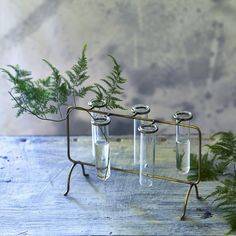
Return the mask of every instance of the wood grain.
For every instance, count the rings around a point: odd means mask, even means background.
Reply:
[[[72,177],[71,191],[67,197],[62,196],[66,189],[67,174],[71,165],[66,156],[66,137],[42,137],[33,136],[31,137],[0,137],[0,164],[0,235],[127,235],[222,235],[229,230],[229,226],[224,221],[221,216],[214,212],[206,201],[200,201],[196,199],[193,191],[191,195],[187,211],[187,221],[179,221],[182,212],[183,202],[188,186],[160,180],[156,180],[152,188],[142,188],[138,182],[138,176],[120,172],[112,172],[111,177],[105,182],[97,179],[95,169],[91,167],[86,167],[86,172],[90,175],[87,179],[82,175],[81,168],[77,166]],[[160,138],[157,147],[156,166],[156,173],[171,176],[177,176],[174,165],[175,155],[173,138]],[[113,137],[111,143],[112,165],[126,167],[133,169],[139,168],[132,166],[132,140],[128,137]],[[80,157],[81,160],[92,161],[91,152],[91,137],[71,137],[73,157]],[[200,195],[204,197],[213,190],[217,182],[206,182],[200,184]],[[206,219],[202,217],[206,211],[211,211],[213,216]]]

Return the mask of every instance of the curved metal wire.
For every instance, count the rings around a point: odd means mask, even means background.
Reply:
[[[157,123],[176,126],[176,122],[156,119],[144,118],[140,117],[136,117],[136,114],[128,115],[116,113],[97,110],[89,109],[81,107],[68,107],[67,112],[66,121],[67,119],[67,154],[68,158],[73,164],[73,165],[68,175],[67,187],[67,191],[66,194],[67,195],[70,189],[70,183],[71,175],[76,164],[80,164],[82,167],[83,172],[84,176],[87,176],[84,169],[84,165],[91,166],[95,166],[95,164],[94,164],[73,159],[70,154],[70,115],[73,110],[85,111],[86,112],[91,116],[90,112],[101,114],[109,116],[113,116],[122,118],[133,119],[150,122],[153,124]],[[186,211],[190,193],[194,185],[196,192],[196,196],[198,199],[202,199],[199,195],[197,185],[200,181],[201,165],[201,155],[202,136],[200,128],[198,126],[191,124],[184,124],[180,123],[179,126],[188,127],[197,131],[198,133],[199,146],[198,151],[198,177],[196,181],[195,182],[168,177],[167,176],[153,175],[146,174],[146,176],[148,176],[155,179],[160,179],[168,181],[190,185],[189,189],[186,194],[184,204],[183,214],[181,218],[182,221],[185,217]],[[133,174],[139,174],[139,172],[121,168],[111,167],[112,170],[120,171]]]

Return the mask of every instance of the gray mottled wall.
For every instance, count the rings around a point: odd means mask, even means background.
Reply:
[[[0,0],[0,65],[13,64],[19,64],[28,69],[32,70],[35,77],[46,76],[49,72],[47,67],[41,62],[41,58],[46,58],[63,71],[69,68],[76,60],[80,53],[84,43],[88,43],[88,53],[91,78],[95,81],[104,76],[110,70],[111,65],[106,55],[113,54],[122,65],[124,75],[128,80],[126,87],[125,105],[129,107],[137,103],[149,104],[152,109],[152,116],[168,119],[174,111],[184,109],[192,111],[195,116],[194,122],[200,126],[206,134],[220,130],[231,130],[236,131],[235,121],[236,95],[236,33],[236,0],[170,0],[66,0]],[[20,119],[15,119],[15,111],[11,109],[12,104],[7,93],[10,85],[1,74],[0,86],[1,112],[0,124],[1,134],[64,134],[64,124],[45,123],[26,115]],[[114,125],[113,130],[123,129],[126,122],[122,120]],[[79,104],[84,105],[88,102],[86,99]],[[86,127],[80,131],[87,132]],[[78,125],[74,120],[74,125]]]

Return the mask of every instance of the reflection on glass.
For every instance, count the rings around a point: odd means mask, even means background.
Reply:
[[[189,141],[190,135],[190,128],[181,126],[178,124],[189,124],[189,122],[192,118],[192,113],[187,111],[177,111],[173,116],[176,121],[176,167],[179,173],[182,174],[187,174],[190,170],[190,139]]]
[[[105,107],[106,103],[105,100],[103,100],[99,101],[95,99],[91,99],[88,104],[90,107],[95,109],[96,110],[101,111],[105,111]],[[92,143],[92,154],[95,160],[95,139],[94,141],[95,136],[94,131],[94,127],[95,126],[91,125],[91,129]],[[91,122],[92,122],[94,118],[102,117],[105,115],[97,113],[93,112],[90,113],[92,117],[91,118]]]
[[[140,146],[140,135],[138,131],[138,127],[143,124],[144,124],[144,122],[139,120],[134,119],[134,134],[133,145],[134,151],[133,149],[134,161],[134,165],[139,164]],[[150,111],[150,110],[149,106],[140,104],[136,104],[138,105],[133,106],[131,110],[135,115],[136,113],[135,117],[146,118],[148,118],[148,114]]]
[[[141,134],[140,139],[140,176],[139,181],[141,186],[149,187],[153,185],[153,181],[151,177],[154,175],[155,161],[155,150],[156,136],[156,132],[158,128],[155,124],[147,125],[143,124],[137,129],[139,130]]]
[[[110,167],[109,144],[109,127],[110,119],[107,115],[102,117],[97,117],[92,120],[92,125],[94,128],[94,138],[95,156],[97,173],[97,177],[102,180],[107,180],[110,176],[111,172]]]

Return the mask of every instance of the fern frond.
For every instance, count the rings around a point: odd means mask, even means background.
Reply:
[[[19,65],[8,65],[9,69],[0,68],[2,72],[6,74],[9,81],[13,84],[12,88],[9,92],[15,103],[14,108],[17,108],[17,116],[18,116],[24,113],[29,113],[38,117],[48,120],[46,116],[48,114],[56,114],[59,112],[62,119],[62,113],[61,109],[65,106],[68,106],[68,99],[71,94],[74,99],[74,104],[76,107],[76,98],[78,97],[82,98],[90,91],[96,94],[98,101],[102,100],[109,101],[107,108],[112,109],[117,108],[124,109],[119,103],[123,100],[117,95],[123,95],[123,89],[121,85],[125,82],[125,79],[121,77],[121,69],[114,57],[109,56],[113,63],[113,68],[110,75],[103,79],[101,84],[96,83],[93,85],[84,86],[84,83],[88,80],[89,76],[87,71],[88,69],[86,53],[87,46],[85,43],[81,55],[76,64],[72,66],[70,70],[66,71],[65,78],[60,72],[52,63],[45,59],[43,60],[51,70],[51,74],[45,78],[34,80],[33,79],[30,71],[21,69]]]
[[[207,181],[218,180],[219,173],[218,172],[214,162],[214,159],[210,159],[209,154],[210,153],[204,153],[206,154],[202,155],[201,164],[200,177],[201,181]],[[192,152],[190,156],[190,161],[191,171],[187,178],[189,179],[187,180],[193,181],[197,180],[198,176],[198,157],[196,154],[192,154]]]
[[[78,92],[78,96],[82,98],[88,93],[86,92],[93,91],[94,86],[88,86],[86,87],[82,87]]]
[[[235,231],[236,229],[236,174],[233,179],[226,179],[223,181],[221,181],[221,185],[217,186],[214,192],[207,196],[207,198],[212,197],[214,198],[213,203],[217,203],[215,207],[219,209],[223,215],[224,217],[231,226],[231,231]]]
[[[205,145],[208,149],[208,153],[203,155],[202,160],[202,169],[201,171],[207,175],[205,177],[203,173],[201,176],[201,180],[210,180],[213,176],[212,180],[223,179],[220,183],[221,185],[216,186],[215,190],[205,198],[213,198],[212,202],[217,209],[219,210],[231,227],[231,231],[226,234],[236,231],[236,172],[235,168],[236,164],[236,135],[231,132],[219,132],[211,136],[211,140],[214,140],[213,144]],[[196,177],[197,173],[197,169],[196,154],[193,159],[194,161],[190,163],[193,167],[194,172],[192,176]],[[232,172],[232,167],[234,168],[233,173]]]
[[[121,86],[122,83],[123,85],[126,81],[125,79],[121,77],[121,75],[122,71],[120,66],[114,57],[110,55],[108,55],[111,59],[113,63],[113,68],[110,74],[106,76],[106,78],[100,80],[106,85],[106,89],[101,85],[97,83],[95,85],[96,95],[96,99],[99,100],[105,100],[106,102],[106,107],[109,109],[121,109],[125,110],[125,108],[119,104],[123,100],[119,97],[113,95],[122,95],[124,90]]]
[[[69,84],[70,82],[69,88],[74,100],[74,104],[76,107],[76,97],[81,97],[81,98],[85,96],[87,92],[92,91],[89,89],[85,89],[85,87],[80,88],[85,81],[89,79],[89,76],[87,71],[88,67],[87,62],[87,58],[85,54],[86,53],[87,45],[85,44],[83,48],[81,56],[78,60],[76,64],[72,66],[71,70],[67,71],[66,72],[66,73],[69,78]]]
[[[107,84],[109,88],[112,88],[113,86],[108,80],[102,79],[101,79],[103,82]]]
[[[96,88],[100,91],[98,92],[103,95],[103,94],[107,94],[108,96],[108,91],[101,85],[97,83],[95,83]]]

